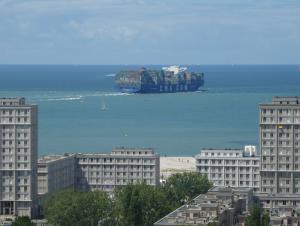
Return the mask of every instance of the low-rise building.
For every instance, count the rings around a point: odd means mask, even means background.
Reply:
[[[253,188],[240,188],[218,187],[214,187],[205,194],[201,194],[191,201],[177,209],[155,223],[153,224],[156,226],[182,226],[186,225],[193,226],[203,225],[204,226],[208,225],[212,223],[217,223],[217,225],[230,226],[241,223],[243,223],[238,220],[243,219],[248,210],[252,207],[253,203]]]
[[[155,153],[153,149],[138,149],[118,148],[109,153],[97,153],[54,155],[45,156],[38,161],[38,189],[39,195],[43,195],[54,192],[61,189],[74,188],[81,191],[100,190],[111,192],[117,187],[128,184],[143,183],[155,186],[159,185],[160,162],[159,155]]]
[[[283,225],[298,226],[300,222],[300,198],[299,194],[282,194],[276,193],[278,194],[272,193],[257,193],[256,196],[259,200],[260,204],[260,207],[270,214],[271,225],[275,226],[276,225],[281,226]]]
[[[286,216],[282,217],[275,215],[277,216],[272,216],[271,214],[270,219],[270,225],[273,226],[299,226],[300,223],[299,216]]]
[[[42,157],[38,161],[38,195],[44,195],[48,193],[52,193],[62,189],[75,188],[75,184],[76,160],[75,155],[69,154],[71,155],[50,155]]]
[[[253,188],[255,192],[259,191],[260,181],[260,177],[259,173],[260,167],[260,157],[256,155],[256,151],[253,151],[253,148],[249,148],[249,146],[246,146],[245,150],[239,149],[203,149],[200,154],[196,155],[196,171],[202,174],[207,175],[208,179],[213,182],[215,186],[243,187],[249,187]]]
[[[110,153],[106,154],[93,153],[95,154],[77,154],[76,156],[78,164],[77,173],[77,188],[84,191],[89,190],[101,190],[111,192],[117,187],[129,184],[144,183],[155,186],[159,185],[160,170],[159,155],[155,153],[153,149],[139,149],[117,148]]]

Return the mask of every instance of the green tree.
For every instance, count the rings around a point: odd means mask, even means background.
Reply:
[[[262,217],[262,221],[261,226],[269,226],[270,224],[270,217],[268,213],[264,213]]]
[[[216,222],[211,222],[213,223],[209,223],[208,226],[218,226],[218,223]]]
[[[200,174],[198,173],[191,172],[187,173],[181,173],[175,174],[169,177],[166,182],[163,186],[163,188],[165,191],[169,200],[171,200],[174,204],[174,206],[179,206],[190,200],[196,196],[200,194],[206,193],[212,186],[212,185],[211,181],[210,183],[207,177]]]
[[[106,193],[100,191],[94,192],[78,192],[71,190],[61,191],[55,194],[47,199],[44,204],[44,211],[46,218],[50,224],[57,226],[97,226],[99,221],[105,222],[102,225],[106,225],[105,221],[111,218],[112,206],[111,201]]]
[[[12,222],[11,226],[34,226],[34,225],[31,221],[29,217],[25,216],[21,216],[23,217],[17,217],[13,223]]]
[[[152,226],[154,222],[155,222],[168,213],[172,210],[164,192],[161,188],[151,186],[143,184],[139,184],[135,185],[128,185],[122,188],[116,192],[115,197],[115,216],[118,222],[118,225],[125,226]]]
[[[245,222],[245,226],[261,226],[261,211],[259,207],[255,206],[251,209],[250,214],[250,215],[246,217]]]

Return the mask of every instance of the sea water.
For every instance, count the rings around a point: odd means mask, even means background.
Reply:
[[[258,131],[258,104],[271,102],[273,96],[300,95],[300,67],[296,65],[230,65],[226,66],[218,65],[212,65],[188,66],[191,71],[205,72],[205,84],[199,92],[160,94],[124,94],[119,92],[114,83],[114,75],[121,69],[135,69],[141,67],[137,65],[126,66],[122,65],[111,66],[51,65],[0,65],[0,96],[11,97],[25,97],[27,102],[38,104],[39,110],[38,141],[39,145],[39,155],[54,153],[79,152],[109,152],[115,147],[151,147],[163,156],[192,156],[196,154],[203,148],[241,148],[248,144],[258,145],[259,136]],[[149,65],[148,68],[160,68],[160,65]]]

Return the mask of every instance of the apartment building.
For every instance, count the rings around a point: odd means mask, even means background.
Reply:
[[[272,103],[262,104],[260,106],[260,136],[261,158],[261,192],[282,194],[291,194],[300,192],[300,97],[274,97]]]
[[[48,193],[52,193],[62,189],[75,188],[76,157],[75,154],[68,154],[64,155],[51,155],[45,156],[39,159],[38,160],[38,195],[44,195]]]
[[[261,207],[270,212],[272,225],[298,225],[300,216],[300,147],[300,97],[279,97],[275,96],[271,103],[259,104],[260,114],[259,122],[260,138],[261,162],[260,177],[261,175],[261,191],[257,196],[260,202]]]
[[[78,162],[77,177],[77,188],[80,190],[101,190],[111,192],[117,187],[124,185],[138,183],[144,183],[155,186],[159,185],[159,175],[160,171],[159,166],[159,155],[155,153],[153,149],[138,149],[116,148],[109,154],[101,154],[97,153],[93,154],[77,154],[76,157]]]
[[[37,123],[37,106],[35,105],[26,104],[24,98],[0,98],[0,181],[0,215],[11,216],[26,216],[33,217],[35,214],[36,201],[37,195]]]
[[[159,159],[159,155],[155,154],[154,149],[138,149],[118,148],[109,153],[87,153],[83,154],[79,153],[75,154],[53,155],[45,156],[39,159],[38,164],[38,194],[43,195],[57,191],[61,189],[74,188],[81,191],[100,190],[111,192],[117,187],[124,185],[138,183],[144,183],[155,186],[159,184],[159,169],[160,165]]]
[[[200,154],[196,155],[196,168],[197,172],[206,175],[210,181],[212,181],[215,186],[238,187],[249,187],[253,188],[255,192],[259,191],[260,181],[259,171],[260,167],[260,158],[256,154],[255,147],[251,146],[245,146],[245,150],[239,149],[203,149]]]

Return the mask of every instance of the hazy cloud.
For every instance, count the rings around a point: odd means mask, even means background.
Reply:
[[[282,1],[276,0],[266,0],[262,1],[246,0],[242,2],[237,0],[102,0],[0,0],[0,50],[6,54],[0,54],[0,63],[125,63],[268,63],[299,63],[298,54],[300,50],[300,2],[295,0]]]
[[[140,31],[137,27],[131,27],[119,25],[114,26],[114,25],[105,24],[99,23],[101,24],[79,23],[75,21],[70,21],[70,25],[74,30],[78,32],[84,37],[90,39],[98,40],[109,39],[120,41],[125,40],[123,41],[128,41],[133,39],[138,35]]]

